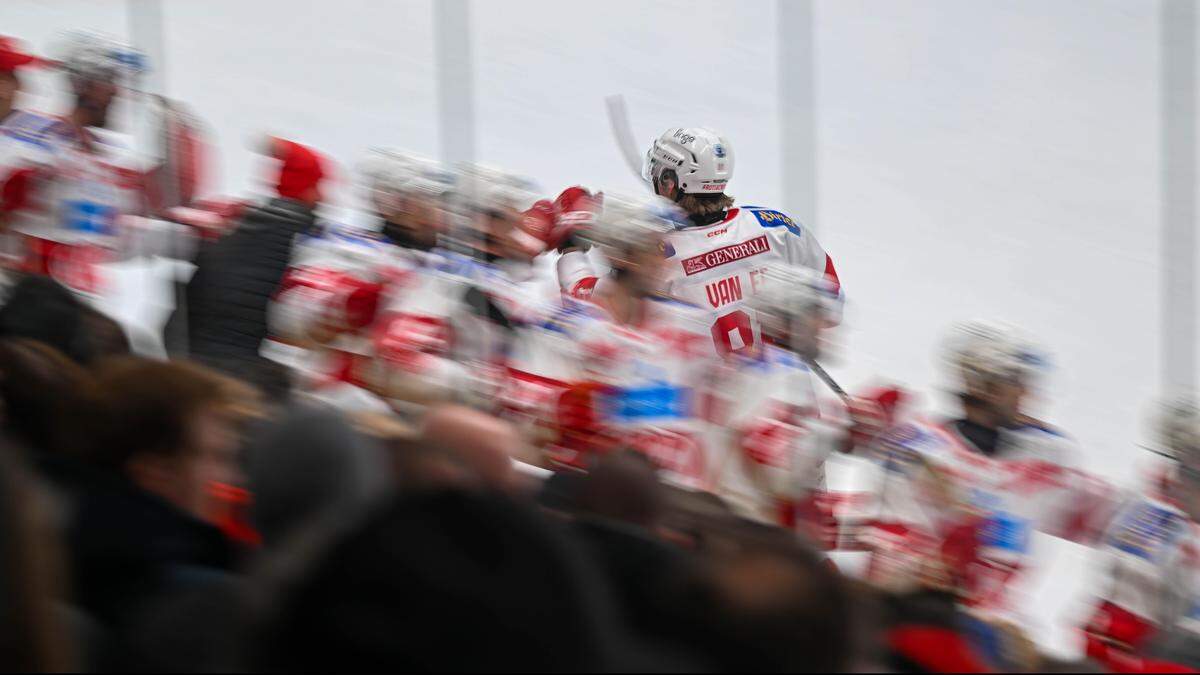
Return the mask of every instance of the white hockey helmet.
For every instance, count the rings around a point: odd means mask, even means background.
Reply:
[[[58,50],[58,59],[76,86],[84,82],[97,80],[128,85],[147,69],[145,55],[140,51],[111,37],[98,33],[86,31],[74,31],[67,34]]]
[[[999,322],[974,320],[957,324],[952,330],[945,347],[945,358],[956,376],[958,393],[968,393],[981,388],[992,382],[1007,381],[1032,384],[1037,377],[1048,370],[1049,361],[1044,351],[1013,327]]]
[[[661,250],[664,236],[686,222],[686,215],[676,205],[661,197],[649,195],[636,197],[606,194],[600,211],[593,226],[579,230],[577,235],[581,241],[598,247],[610,257],[626,252],[653,247]]]
[[[1164,453],[1177,460],[1196,468],[1200,457],[1200,406],[1192,395],[1181,395],[1159,402],[1152,418],[1153,429]]]
[[[359,165],[358,170],[369,199],[380,210],[393,210],[399,206],[399,200],[411,196],[439,199],[448,195],[454,189],[454,174],[445,170],[434,160],[401,150],[389,148],[373,148]]]
[[[463,204],[476,211],[491,212],[510,210],[521,212],[529,208],[537,199],[537,185],[532,179],[510,171],[489,165],[477,163],[466,163],[459,166],[457,174],[459,188],[458,192]]]
[[[790,327],[814,318],[821,318],[828,310],[836,294],[829,283],[823,276],[808,268],[786,264],[775,264],[767,267],[760,276],[753,294],[747,299],[747,306],[754,310],[764,333],[771,335],[784,335],[790,332]]]
[[[678,187],[682,193],[703,194],[722,194],[733,175],[734,155],[731,144],[718,132],[707,128],[672,128],[663,133],[648,150],[643,172],[644,179],[656,186],[665,171],[670,170],[676,174]]]

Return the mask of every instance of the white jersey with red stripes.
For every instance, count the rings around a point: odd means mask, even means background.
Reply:
[[[21,111],[9,115],[0,127],[0,179],[5,185],[5,198],[10,226],[14,231],[38,238],[67,243],[82,241],[107,241],[117,236],[117,219],[122,215],[140,214],[144,208],[144,168],[136,158],[129,139],[123,135],[104,129],[82,129],[63,118]]]
[[[782,212],[759,207],[747,206],[729,210],[722,221],[708,226],[682,228],[668,236],[665,252],[668,258],[665,292],[672,296],[703,308],[709,312],[711,335],[719,352],[749,352],[760,339],[758,321],[744,301],[755,292],[762,270],[769,265],[783,263],[805,267],[825,274],[840,302],[841,288],[832,260],[808,230]]]
[[[714,453],[719,450],[712,436],[713,427],[706,417],[710,388],[717,362],[711,351],[704,311],[669,299],[645,300],[645,315],[637,325],[622,325],[600,305],[575,300],[535,331],[514,354],[512,376],[504,397],[507,405],[533,415],[551,415],[544,423],[558,432],[551,448],[551,462],[560,467],[585,469],[595,454],[618,448],[630,448],[646,454],[661,468],[665,479],[688,488],[710,490],[717,465]]]
[[[18,110],[0,124],[0,213],[8,228],[5,245],[9,261],[29,273],[46,274],[85,296],[97,296],[105,291],[98,266],[131,249],[129,238],[138,234],[122,222],[145,211],[145,167],[132,151],[129,137],[104,129],[82,129],[62,118]]]
[[[884,469],[884,478],[877,494],[880,509],[875,528],[869,528],[869,547],[874,551],[868,575],[885,584],[904,578],[918,578],[920,567],[935,559],[946,565],[956,587],[966,594],[967,601],[982,610],[1003,613],[1012,609],[1007,592],[1013,578],[1028,565],[1032,533],[1036,531],[1077,541],[1094,536],[1105,511],[1107,486],[1075,468],[1078,453],[1075,444],[1057,431],[1033,422],[1001,430],[996,455],[986,456],[959,432],[954,422],[913,421],[892,429],[875,446],[873,453]]]
[[[1101,561],[1106,577],[1098,588],[1095,609],[1085,628],[1088,656],[1118,672],[1152,672],[1154,668],[1140,668],[1147,646],[1167,633],[1174,634],[1174,639],[1200,640],[1200,526],[1172,496],[1178,486],[1173,470],[1158,478],[1149,494],[1129,496],[1122,502],[1100,540]]]
[[[787,264],[805,267],[824,275],[835,298],[832,307],[831,323],[839,323],[843,297],[840,281],[831,258],[807,229],[782,212],[761,207],[746,206],[730,209],[721,221],[712,225],[683,227],[668,235],[662,250],[667,259],[664,293],[705,310],[708,316],[708,329],[717,352],[723,355],[731,352],[751,353],[760,338],[760,327],[753,310],[746,306],[746,299],[754,293],[764,269],[770,265]],[[587,297],[599,276],[593,264],[580,252],[564,255],[559,264],[559,278],[564,292],[577,297]]]
[[[394,246],[372,236],[336,231],[300,241],[294,261],[271,308],[273,334],[288,342],[306,343],[315,332],[336,333],[322,347],[313,348],[309,365],[316,387],[341,386],[345,383],[371,388],[383,394],[401,392],[421,396],[449,397],[471,403],[485,404],[498,385],[512,334],[550,314],[560,305],[554,276],[538,266],[505,261],[490,264],[444,250],[422,251]],[[478,305],[493,304],[503,329]]]
[[[820,429],[820,411],[810,368],[796,355],[771,345],[766,345],[751,355],[735,354],[720,365],[720,375],[713,386],[714,420],[718,426],[717,434],[726,450],[720,454],[720,465],[716,473],[716,492],[741,514],[761,521],[790,526],[791,506],[824,485],[824,463],[829,451],[828,435]]]

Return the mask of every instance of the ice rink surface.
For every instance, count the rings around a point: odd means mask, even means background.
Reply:
[[[1143,410],[1158,388],[1160,308],[1158,23],[1156,2],[1106,0],[904,0],[817,0],[814,8],[817,202],[813,229],[837,262],[849,300],[839,351],[829,370],[851,389],[884,378],[926,393],[925,407],[942,407],[934,348],[949,322],[974,317],[1006,319],[1034,333],[1057,358],[1037,412],[1079,439],[1089,469],[1132,487],[1145,464]],[[565,5],[549,0],[472,3],[478,159],[526,171],[552,193],[572,182],[610,191],[637,191],[610,138],[602,102],[605,94],[624,93],[641,139],[674,125],[711,125],[729,135],[736,147],[737,173],[729,191],[743,203],[781,203],[777,42],[775,2],[633,1]],[[268,131],[304,141],[347,163],[372,145],[398,145],[436,156],[438,132],[431,1],[182,1],[165,3],[165,64],[160,64],[168,95],[186,101],[210,126],[216,143],[214,192],[244,195],[264,168],[245,147],[251,134]],[[1092,573],[1085,550],[1040,537],[1039,566],[1026,588],[1034,638],[1066,655],[1079,645],[1067,626],[1078,617]],[[124,2],[5,0],[0,9],[3,30],[45,50],[62,29],[84,27],[130,37]],[[163,262],[133,261],[117,265],[103,307],[130,324],[152,332],[170,309]],[[61,104],[53,75],[35,77],[30,105],[51,109]],[[357,200],[344,163],[335,192],[338,206],[352,209]],[[849,486],[859,482],[853,466],[833,471]]]

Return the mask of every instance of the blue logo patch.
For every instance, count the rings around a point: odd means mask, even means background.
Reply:
[[[796,236],[802,236],[803,232],[800,225],[784,214],[780,212],[767,209],[761,210],[751,210],[762,226],[766,228],[783,227]]]
[[[1143,503],[1125,515],[1116,531],[1109,538],[1110,545],[1121,551],[1153,562],[1161,552],[1183,532],[1184,528],[1181,516],[1173,511],[1147,503]]]
[[[718,158],[725,158],[726,154],[725,150],[721,144],[715,144],[714,147],[714,155]]]
[[[1006,512],[995,512],[988,517],[980,534],[981,545],[990,548],[1015,553],[1025,553],[1028,549],[1032,528],[1029,520],[1020,518]]]
[[[114,233],[114,226],[116,215],[116,209],[112,206],[79,200],[71,200],[64,203],[66,213],[65,218],[65,224],[67,228],[78,232],[109,235]]]
[[[691,407],[691,393],[689,389],[664,385],[654,385],[645,387],[634,387],[620,388],[604,397],[602,407],[605,417],[612,422],[623,423],[642,421],[672,419],[682,419],[688,417]]]

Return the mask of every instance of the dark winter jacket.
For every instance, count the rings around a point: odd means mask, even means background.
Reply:
[[[130,483],[116,476],[95,485],[79,500],[73,521],[67,534],[76,604],[108,626],[119,626],[148,602],[225,577],[235,562],[235,550],[218,529],[189,515],[163,500],[140,490]]]
[[[187,286],[186,303],[188,354],[197,360],[228,369],[237,369],[236,363],[257,361],[261,342],[267,335],[267,308],[289,265],[297,235],[309,233],[315,229],[314,209],[293,200],[277,198],[246,213],[237,229],[199,253],[196,273]]]

